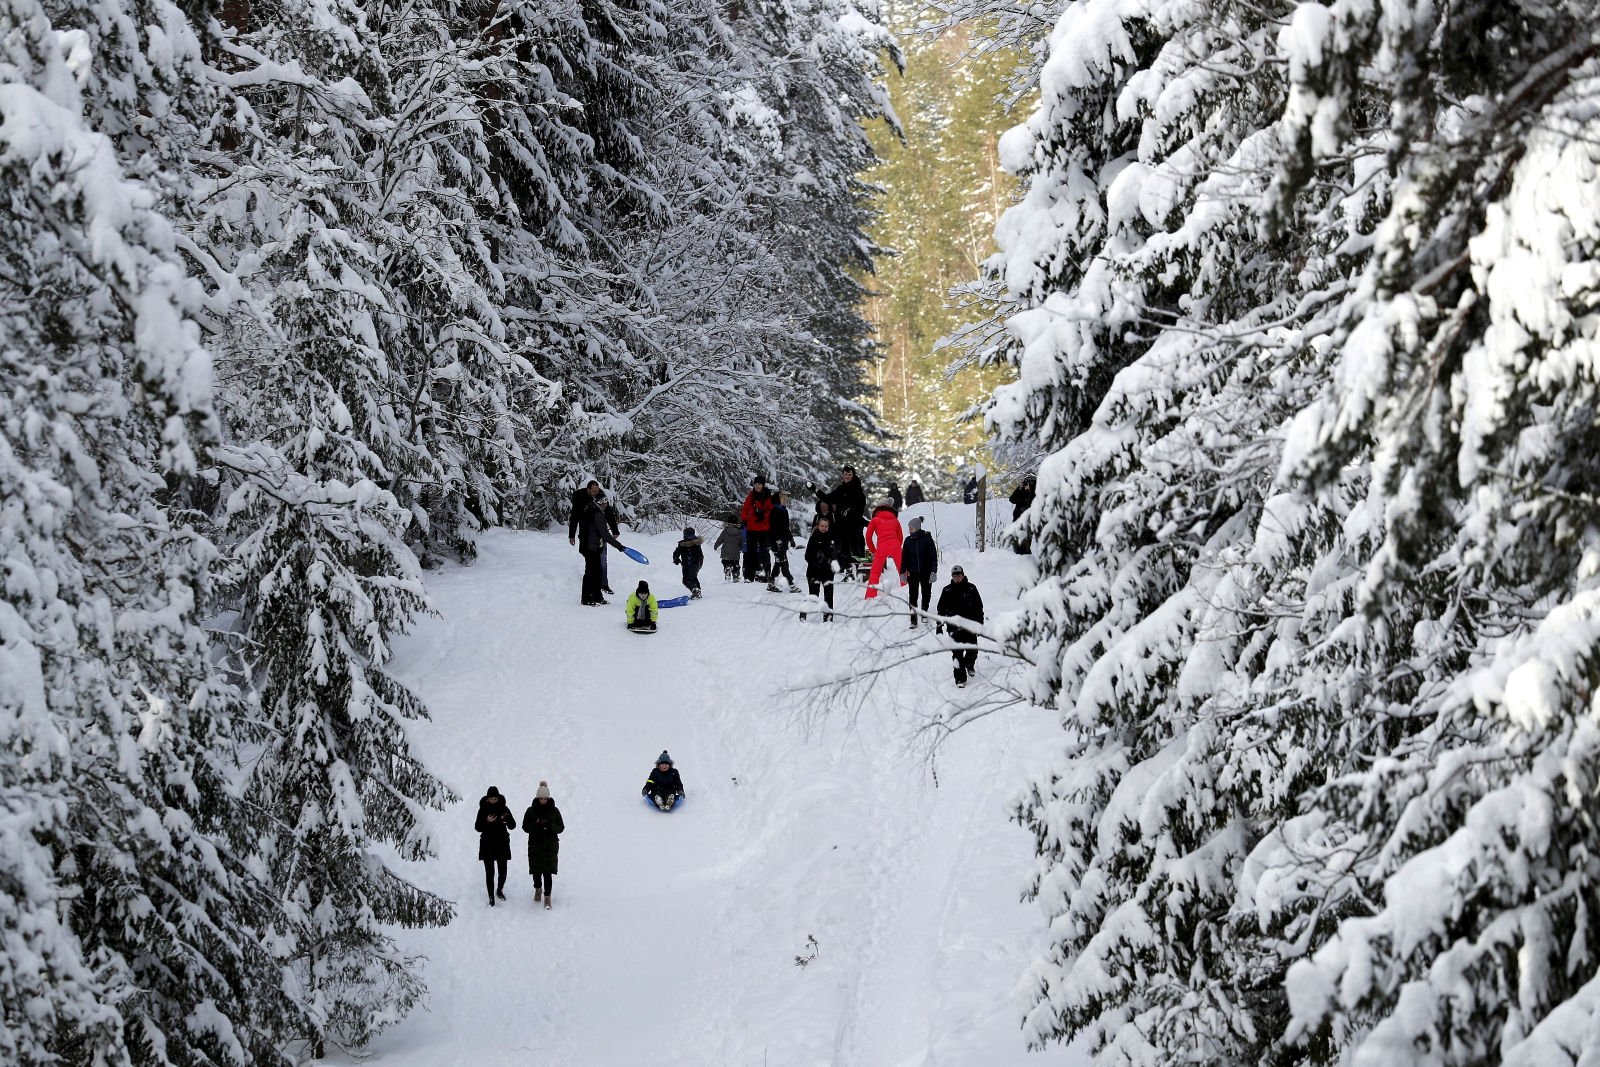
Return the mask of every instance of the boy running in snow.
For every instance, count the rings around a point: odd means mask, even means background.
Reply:
[[[660,611],[657,599],[650,592],[647,581],[641,580],[635,592],[631,594],[626,602],[627,625],[630,630],[641,632],[655,632]]]
[[[901,585],[906,581],[902,572],[903,533],[895,509],[889,501],[882,501],[875,506],[873,518],[867,528],[866,543],[872,554],[872,560],[865,597],[870,600],[878,595],[878,586],[887,561],[893,561]]]
[[[698,573],[704,561],[704,554],[702,548],[703,539],[697,537],[693,527],[683,529],[683,539],[677,543],[672,556],[672,562],[681,565],[683,583],[690,591],[692,600],[701,598],[701,587],[698,577]]]
[[[938,616],[965,618],[981,624],[984,619],[983,602],[976,587],[966,580],[963,568],[958,565],[951,568],[950,582],[942,590],[936,609]],[[978,634],[951,622],[950,634],[955,642],[975,646],[969,650],[953,650],[954,677],[957,687],[965,687],[968,675],[975,670]],[[947,623],[939,622],[936,629],[941,632]]]
[[[713,545],[718,551],[723,567],[726,581],[737,581],[739,577],[739,562],[742,544],[742,532],[737,520],[727,520]]]
[[[664,750],[659,756],[655,767],[647,779],[641,794],[649,799],[659,808],[664,811],[670,811],[679,797],[685,796],[682,780],[668,752]]]

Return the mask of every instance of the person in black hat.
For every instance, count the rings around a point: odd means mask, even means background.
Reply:
[[[685,527],[683,531],[683,537],[674,548],[672,562],[681,566],[683,584],[690,590],[691,599],[701,599],[702,592],[698,574],[704,562],[703,539],[697,536],[694,527]]]
[[[752,488],[742,506],[740,518],[746,537],[745,581],[770,582],[770,564],[769,553],[772,515],[776,501],[768,489],[763,475],[756,475],[752,480]]]
[[[510,855],[509,831],[516,828],[515,819],[497,788],[491,785],[479,804],[475,828],[480,835],[479,859],[483,862],[489,906],[495,906],[496,899],[505,900],[504,887]]]
[[[1036,478],[1030,475],[1021,480],[1008,499],[1013,506],[1013,523],[1019,521],[1030,508],[1036,497]],[[1014,544],[1015,554],[1031,554],[1031,538],[1024,536]]]
[[[975,586],[967,580],[963,568],[957,564],[951,568],[950,581],[941,592],[936,608],[936,614],[943,618],[964,618],[980,624],[985,620],[981,596]],[[970,673],[974,672],[977,655],[977,633],[955,624],[940,621],[935,628],[941,633],[948,624],[950,634],[955,642],[975,646],[970,649],[953,650],[955,683],[959,687],[964,687]]]
[[[867,523],[865,494],[853,466],[847,465],[841,469],[841,482],[834,490],[826,491],[808,482],[807,487],[816,491],[819,501],[828,501],[832,511],[832,524],[848,566],[852,570],[865,555],[864,530]]]
[[[664,750],[659,756],[655,766],[647,779],[641,794],[652,801],[657,807],[664,811],[670,811],[680,797],[685,796],[682,780],[668,752]]]

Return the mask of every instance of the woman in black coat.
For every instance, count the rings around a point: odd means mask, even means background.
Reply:
[[[804,555],[809,595],[815,597],[820,593],[829,609],[834,605],[834,583],[844,566],[844,554],[838,537],[833,530],[829,519],[821,518],[807,543]],[[832,621],[832,612],[824,612],[824,621]],[[806,620],[807,614],[802,612],[799,619]]]
[[[497,787],[491,786],[480,800],[475,828],[480,835],[479,857],[484,866],[489,906],[495,906],[496,898],[506,900],[503,890],[507,874],[507,865],[510,858],[510,846],[509,831],[516,827],[516,823]]]
[[[558,872],[559,836],[564,830],[564,820],[550,793],[547,782],[541,781],[535,799],[525,812],[522,829],[528,834],[528,861],[535,888],[535,902],[543,900],[545,909],[550,909],[554,875]]]
[[[1013,492],[1009,499],[1013,506],[1013,522],[1019,521],[1032,505],[1036,494],[1036,479],[1030,476],[1023,479]],[[1029,554],[1031,550],[1031,538],[1025,537],[1016,543],[1014,550],[1017,554]]]

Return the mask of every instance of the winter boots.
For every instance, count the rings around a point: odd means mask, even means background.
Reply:
[[[539,880],[536,877],[535,882],[535,893],[534,898],[535,902],[539,902],[542,898],[542,886]]]
[[[548,893],[544,897],[544,910],[552,910],[552,894]]]
[[[692,590],[690,595],[691,599],[702,599],[702,589],[698,586]]]

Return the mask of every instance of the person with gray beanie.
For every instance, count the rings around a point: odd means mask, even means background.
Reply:
[[[923,529],[923,519],[919,516],[909,520],[910,532],[902,547],[902,561],[907,582],[909,599],[912,610],[909,628],[918,628],[919,622],[918,607],[925,612],[928,608],[931,598],[931,585],[933,577],[937,570],[938,554],[933,537]]]
[[[545,910],[552,908],[551,897],[553,878],[558,869],[559,836],[564,830],[564,820],[553,800],[547,782],[541,780],[536,793],[536,797],[525,812],[522,829],[528,834],[528,862],[535,889],[535,902],[543,901]]]
[[[680,797],[685,794],[680,774],[676,769],[668,752],[664,750],[657,759],[656,765],[648,777],[641,793],[662,811],[670,811]]]

